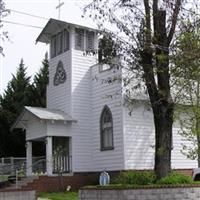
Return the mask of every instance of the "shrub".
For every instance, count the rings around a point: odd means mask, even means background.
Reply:
[[[126,172],[121,172],[117,178],[112,182],[115,184],[132,185],[149,185],[155,183],[156,177],[154,173],[153,172],[143,171],[128,171]]]
[[[193,182],[192,177],[185,175],[181,173],[176,172],[172,172],[170,175],[163,178],[158,181],[157,180],[157,184],[164,184],[168,185],[177,184],[189,184]]]

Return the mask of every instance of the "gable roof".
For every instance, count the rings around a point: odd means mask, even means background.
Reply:
[[[12,131],[15,128],[21,128],[20,122],[23,122],[28,120],[25,116],[26,113],[29,113],[37,118],[41,120],[46,120],[59,121],[74,122],[78,122],[74,119],[68,114],[62,111],[54,109],[43,108],[39,107],[35,107],[25,106],[24,109],[15,122],[12,126],[11,129]]]
[[[53,109],[43,108],[39,107],[35,107],[25,106],[25,109],[30,112],[34,115],[40,119],[47,120],[52,120],[69,121],[77,121],[75,120],[71,117],[71,116],[64,112],[59,110]]]
[[[98,30],[93,27],[89,27],[84,25],[71,23],[68,22],[55,19],[52,19],[51,17],[47,23],[42,31],[39,35],[36,40],[36,44],[38,42],[42,42],[47,44],[50,43],[50,40],[53,35],[55,35],[55,32],[59,32],[63,30],[63,27],[69,26],[73,26],[90,30],[96,31]]]

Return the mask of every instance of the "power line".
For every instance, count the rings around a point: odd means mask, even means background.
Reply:
[[[8,9],[12,12],[15,12],[16,13],[25,15],[33,17],[42,19],[47,20],[50,18],[47,18],[36,15],[31,14],[24,12],[11,9]]]
[[[34,28],[43,29],[43,27],[41,27],[33,25],[25,24],[17,22],[15,22],[4,20],[0,20],[0,22],[2,22],[12,24],[19,25],[27,27],[30,27]]]

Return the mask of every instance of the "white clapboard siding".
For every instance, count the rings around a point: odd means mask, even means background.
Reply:
[[[154,156],[155,134],[154,129],[153,116],[151,110],[147,109],[143,105],[139,106],[135,106],[130,117],[128,109],[124,107],[124,123],[125,145],[125,169],[153,169],[154,165]],[[172,161],[172,169],[189,169],[197,167],[197,162],[186,158],[181,152],[181,147],[182,149],[181,143],[183,142],[183,138],[178,134],[179,127],[177,127],[177,123],[174,123],[173,134],[173,140]]]
[[[70,50],[66,52],[59,55],[54,58],[50,59],[49,66],[49,83],[47,89],[47,108],[61,110],[69,114],[71,114],[71,52]],[[62,61],[64,69],[65,69],[67,78],[65,82],[56,86],[54,84],[54,78],[56,71],[57,65],[59,61]]]
[[[129,111],[125,106],[124,109],[124,124],[125,156],[125,169],[152,169],[154,164],[154,130],[152,117],[150,112],[146,110],[145,110],[143,106],[135,106],[132,112],[130,117],[129,112]]]
[[[40,138],[45,137],[47,134],[47,127],[46,122],[37,118],[32,116],[31,119],[31,121],[28,121],[26,125],[26,141]]]
[[[121,70],[114,69],[103,72],[99,72],[99,66],[98,65],[91,67],[91,80],[92,88],[91,92],[92,108],[92,118],[91,122],[92,128],[92,138],[90,142],[92,145],[92,155],[93,171],[112,170],[120,170],[124,169],[124,156],[123,135],[122,109],[121,86],[121,81],[118,80],[109,84],[107,83],[102,83],[110,77],[110,78],[117,75],[121,75]],[[101,113],[105,105],[109,107],[111,111],[113,119],[113,128],[114,146],[114,150],[100,151],[100,119]],[[115,94],[118,93],[118,95]]]
[[[186,156],[181,153],[182,148],[182,144],[189,145],[187,146],[191,145],[185,138],[181,137],[178,133],[180,129],[181,128],[178,128],[176,123],[174,123],[175,126],[173,130],[173,143],[172,160],[172,168],[185,169],[197,168],[197,161],[189,159],[186,159]]]
[[[91,127],[91,94],[90,71],[90,67],[97,63],[96,55],[85,55],[83,51],[76,50],[72,50],[72,100],[72,114],[73,118],[78,122],[73,124],[72,144],[73,166],[74,171],[92,171],[92,165],[91,161],[92,156],[91,141],[92,134]]]
[[[47,135],[50,136],[66,137],[71,137],[72,135],[72,128],[73,124],[70,122],[66,122],[68,123],[61,121],[52,121],[54,122],[48,121],[47,124]]]

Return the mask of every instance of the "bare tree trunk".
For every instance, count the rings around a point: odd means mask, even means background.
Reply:
[[[169,174],[171,170],[171,158],[172,136],[173,117],[174,109],[174,104],[171,96],[170,89],[169,59],[169,39],[167,35],[166,24],[166,11],[160,10],[159,11],[157,6],[158,1],[154,0],[153,9],[154,13],[153,18],[154,35],[152,40],[156,47],[155,54],[155,60],[153,60],[153,51],[148,41],[151,39],[149,33],[145,33],[147,43],[144,49],[141,53],[141,56],[144,73],[144,77],[149,95],[150,100],[154,116],[155,134],[155,166],[154,166],[157,179],[161,179]],[[150,19],[149,17],[146,17],[146,27],[151,31]],[[148,1],[144,1],[145,5],[146,13],[149,13],[149,6]],[[157,81],[155,81],[155,77],[157,77]]]
[[[171,155],[172,139],[172,135],[173,115],[173,104],[169,105],[158,105],[154,107],[156,114],[154,115],[155,133],[156,138],[155,147],[155,171],[157,178],[158,179],[159,179],[168,175],[171,171]]]

